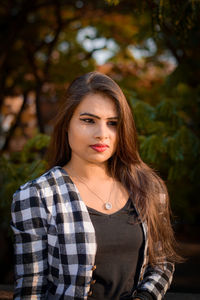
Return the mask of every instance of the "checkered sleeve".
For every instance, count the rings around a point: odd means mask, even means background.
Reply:
[[[138,294],[141,291],[146,291],[150,293],[154,298],[154,299],[159,300],[163,299],[163,298],[171,283],[173,277],[174,269],[174,264],[169,262],[163,262],[163,263],[154,267],[150,265],[147,266],[144,273],[143,279],[140,283],[137,289]]]
[[[36,187],[33,185],[25,185],[18,189],[13,196],[13,201],[11,207],[11,212],[12,216],[11,227],[14,233],[14,244],[15,266],[15,282],[14,299],[16,300],[27,299],[45,299],[45,295],[47,286],[47,276],[48,272],[47,255],[47,222],[45,205],[42,202]]]

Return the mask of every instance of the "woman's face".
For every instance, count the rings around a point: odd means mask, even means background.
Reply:
[[[81,102],[76,109],[70,121],[69,126],[67,131],[68,135],[69,144],[71,149],[71,160],[76,159],[87,162],[92,163],[106,163],[109,158],[114,154],[116,150],[117,140],[117,128],[118,116],[116,106],[113,100],[105,95],[99,94],[90,94],[85,96]]]

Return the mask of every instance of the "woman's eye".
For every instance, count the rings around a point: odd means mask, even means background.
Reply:
[[[117,121],[109,121],[108,124],[109,125],[113,126],[117,126]]]
[[[82,121],[86,123],[94,123],[94,120],[90,118],[85,118],[83,119],[79,119]]]

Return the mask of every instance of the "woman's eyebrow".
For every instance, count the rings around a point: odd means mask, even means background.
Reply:
[[[81,113],[80,116],[90,116],[98,119],[102,119],[100,117],[91,113],[85,112],[83,113]],[[116,116],[107,118],[108,120],[113,119],[118,119],[118,117]]]

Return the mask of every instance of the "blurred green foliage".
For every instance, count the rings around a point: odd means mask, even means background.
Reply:
[[[0,159],[0,183],[1,187],[0,192],[0,218],[1,220],[0,225],[0,229],[9,229],[9,223],[11,218],[10,213],[10,209],[12,198],[13,193],[19,188],[19,186],[30,180],[34,179],[40,175],[45,171],[47,167],[47,163],[42,157],[49,143],[50,137],[43,134],[39,134],[27,142],[22,151],[18,152],[13,152],[8,156],[2,155]]]
[[[157,171],[167,184],[171,200],[172,209],[175,216],[178,216],[177,222],[188,224],[199,224],[200,204],[198,195],[199,191],[200,163],[200,142],[198,126],[195,119],[198,114],[198,110],[194,110],[193,119],[191,113],[193,110],[194,103],[198,101],[198,94],[195,89],[191,88],[185,84],[181,83],[177,87],[170,91],[169,98],[166,92],[161,96],[161,99],[155,106],[138,99],[134,93],[126,91],[126,95],[132,107],[137,129],[139,135],[140,153],[143,160]],[[189,94],[193,101],[188,101]]]
[[[199,164],[196,163],[199,161],[200,143],[199,138],[189,126],[188,128],[187,119],[185,116],[185,112],[178,106],[178,102],[173,99],[164,99],[155,106],[153,106],[140,100],[133,98],[129,100],[132,104],[134,116],[139,134],[140,146],[140,152],[143,159],[148,163],[160,170],[164,170],[167,175],[166,179],[173,181],[184,178],[185,173],[193,181],[199,172]],[[192,167],[196,165],[197,169]]]

